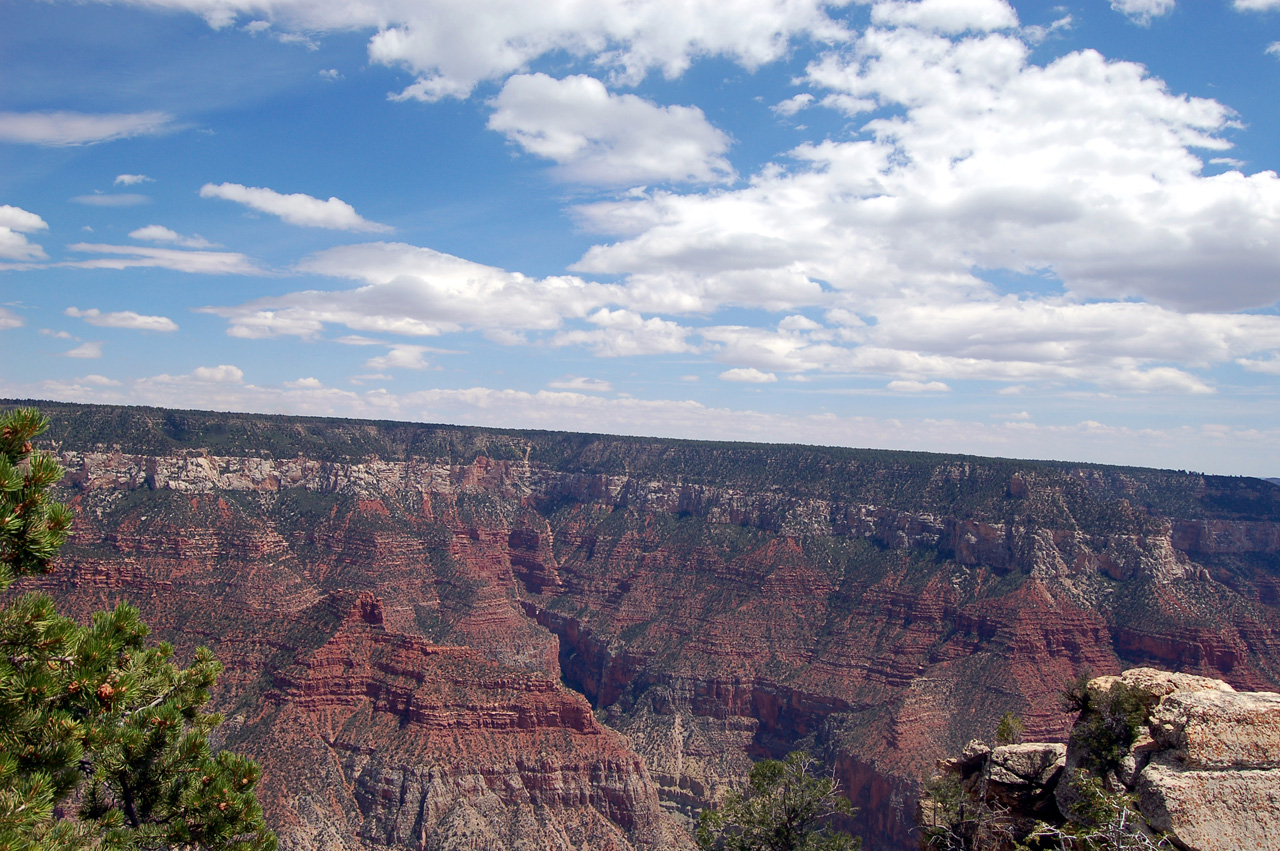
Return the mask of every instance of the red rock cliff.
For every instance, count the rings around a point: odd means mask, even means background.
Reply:
[[[667,813],[688,816],[756,758],[804,744],[836,768],[860,808],[858,829],[879,842],[907,846],[913,796],[933,760],[990,731],[1005,710],[1023,715],[1030,737],[1062,738],[1070,720],[1055,709],[1062,684],[1084,667],[1100,675],[1145,662],[1218,677],[1248,689],[1280,685],[1280,587],[1275,559],[1280,507],[1256,485],[1173,473],[908,456],[845,457],[838,452],[564,437],[512,436],[435,428],[423,456],[389,444],[385,455],[360,459],[278,458],[193,451],[139,454],[63,444],[78,532],[61,571],[45,583],[82,613],[128,595],[161,635],[186,647],[209,642],[228,665],[222,702],[234,720],[229,738],[259,754],[267,769],[271,811],[296,847],[418,846],[430,837],[505,843],[526,832],[621,848],[663,842],[652,782]],[[559,688],[560,677],[584,694],[622,736],[598,725],[584,703]],[[378,598],[378,615],[351,615],[353,592]],[[343,425],[335,435],[352,443],[377,431]],[[470,439],[509,457],[499,461],[475,451]]]

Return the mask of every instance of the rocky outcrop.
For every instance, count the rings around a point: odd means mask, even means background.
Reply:
[[[1090,680],[1069,744],[1029,743],[992,748],[975,741],[958,757],[939,762],[939,773],[916,811],[924,848],[958,848],[966,840],[993,851],[1011,848],[1028,837],[1106,837],[1127,837],[1125,848],[1173,847],[1187,851],[1213,851],[1230,848],[1280,849],[1280,693],[1238,692],[1221,680],[1141,668]],[[959,789],[960,798],[948,797],[947,789]]]
[[[355,838],[366,845],[449,850],[481,847],[498,851],[593,848],[655,851],[679,846],[662,821],[654,785],[623,737],[597,723],[587,702],[544,675],[504,667],[467,648],[438,645],[385,630],[381,600],[362,594],[330,640],[275,674],[254,715],[243,715],[233,738],[267,763],[263,795],[279,805],[305,798],[313,816],[282,827],[282,837],[292,849],[330,848],[332,825],[353,818]],[[282,771],[277,754],[306,755],[307,772]]]

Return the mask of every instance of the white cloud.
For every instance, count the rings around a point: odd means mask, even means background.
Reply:
[[[621,81],[635,83],[652,69],[671,77],[679,76],[697,57],[724,56],[751,70],[786,55],[792,40],[810,38],[826,44],[849,37],[845,25],[827,15],[827,8],[845,5],[841,0],[686,0],[677,10],[666,0],[565,0],[561,2],[512,4],[506,0],[425,0],[408,4],[397,0],[371,0],[361,3],[313,2],[309,0],[132,0],[138,5],[184,10],[200,14],[216,29],[233,24],[237,16],[269,17],[274,26],[301,35],[376,29],[367,51],[371,62],[408,69],[417,79],[396,97],[434,100],[444,97],[466,97],[480,81],[500,79],[525,69],[538,57],[558,52],[589,59]]]
[[[723,155],[730,145],[728,137],[709,123],[700,108],[681,106],[660,106],[631,94],[612,94],[596,78],[580,75],[558,80],[542,73],[512,76],[491,103],[495,109],[487,124],[531,153],[557,162],[562,177],[584,183],[615,185],[662,181],[713,182],[731,179],[734,171]]]
[[[1204,174],[1198,150],[1224,152],[1234,115],[1216,101],[1175,95],[1135,63],[1109,62],[1092,50],[1068,54],[1043,67],[1028,62],[1028,46],[1014,35],[996,34],[950,39],[912,29],[872,29],[850,53],[830,53],[809,68],[810,82],[858,101],[870,101],[902,114],[870,121],[857,139],[799,146],[790,168],[766,167],[745,188],[708,194],[659,193],[578,208],[584,226],[622,239],[590,249],[572,269],[578,272],[626,276],[632,307],[664,312],[702,312],[737,303],[783,311],[813,305],[857,308],[898,297],[947,303],[992,295],[978,269],[1055,275],[1070,296],[1087,299],[1139,298],[1181,310],[1231,310],[1271,305],[1280,271],[1280,180],[1273,172]]]
[[[912,382],[946,379],[1010,382],[1036,381],[1060,385],[1090,384],[1107,389],[1146,393],[1210,393],[1213,389],[1197,376],[1167,364],[1180,361],[1199,368],[1228,362],[1239,353],[1269,351],[1280,347],[1280,317],[1262,316],[1183,315],[1146,304],[1049,305],[1006,299],[987,303],[923,306],[906,303],[887,305],[875,324],[805,331],[728,326],[713,326],[696,329],[703,339],[713,344],[718,361],[765,370],[797,373],[812,371],[849,375],[883,375]]]
[[[171,128],[172,116],[161,112],[150,112],[127,114],[89,114],[63,111],[22,113],[0,112],[0,141],[51,146],[63,146],[91,144],[163,132]]]
[[[1172,11],[1175,5],[1175,0],[1111,0],[1111,8],[1127,16],[1136,23],[1144,26],[1149,25],[1153,18],[1162,16]]]
[[[303,193],[284,194],[262,187],[249,187],[232,183],[203,185],[199,193],[202,198],[218,198],[236,202],[255,210],[277,216],[287,223],[302,226],[361,232],[387,232],[394,230],[388,226],[367,220],[358,215],[351,205],[333,196],[326,201]]]
[[[229,319],[231,335],[241,337],[265,337],[282,335],[317,336],[326,324],[342,325],[354,331],[428,336],[466,328],[556,330],[565,318],[582,317],[602,305],[618,301],[619,287],[584,282],[581,278],[562,276],[537,279],[423,248],[392,242],[335,247],[321,252],[297,265],[300,272],[357,280],[361,287],[338,292],[306,291],[252,301],[238,306],[205,308],[207,312]]]
[[[349,377],[349,382],[354,385],[361,386],[370,382],[374,382],[389,381],[393,379],[392,375],[384,373],[374,373],[370,374],[362,374]]]
[[[429,350],[423,346],[404,344],[397,344],[389,347],[386,355],[373,357],[367,360],[365,365],[374,370],[403,369],[422,370],[431,367],[430,362],[426,360],[425,353]]]
[[[17,314],[5,308],[0,307],[0,330],[6,330],[21,327],[25,324],[24,320]]]
[[[27,233],[47,229],[48,225],[39,215],[32,213],[21,208],[9,205],[0,205],[0,226],[12,230]]]
[[[47,229],[47,223],[39,216],[21,208],[9,205],[0,205],[0,259],[20,261],[34,261],[46,259],[47,255],[40,245],[29,242],[24,234]]]
[[[126,311],[103,313],[95,308],[80,310],[75,307],[69,307],[63,312],[68,316],[84,319],[88,324],[100,327],[104,327],[165,332],[172,332],[178,330],[177,324],[167,317],[142,315],[132,311]]]
[[[1241,11],[1261,11],[1276,10],[1280,9],[1280,0],[1234,0],[1233,5],[1236,10]]]
[[[948,34],[957,34],[969,31],[988,31],[1014,28],[1018,25],[1017,14],[1004,0],[919,0],[913,3],[902,0],[885,0],[874,5],[872,9],[872,21],[877,24],[895,26],[907,26]]]
[[[940,393],[949,392],[951,388],[947,384],[937,381],[921,381],[905,379],[891,381],[887,385],[887,389],[894,392],[905,393]]]
[[[134,239],[175,244],[186,248],[212,248],[220,247],[197,235],[185,236],[161,225],[149,225],[130,232],[129,236]]]
[[[771,372],[766,372],[753,368],[733,368],[720,373],[719,378],[726,381],[744,383],[773,383],[777,382],[777,376]]]
[[[73,380],[74,381],[86,385],[98,387],[115,387],[122,386],[122,382],[108,377],[97,374],[89,374]]]
[[[240,253],[185,250],[102,244],[78,243],[70,246],[71,250],[84,253],[104,254],[109,256],[80,261],[63,262],[58,265],[76,268],[107,269],[121,269],[141,267],[165,268],[185,272],[203,274],[265,274],[248,258]]]
[[[42,336],[47,336],[59,339],[75,339],[71,334],[63,330],[56,330],[44,328],[38,330]]]
[[[198,367],[191,372],[190,378],[195,381],[211,383],[240,383],[243,379],[243,371],[236,366],[223,364],[213,367]]]
[[[1266,49],[1267,54],[1280,57],[1280,41],[1270,43]]]
[[[688,339],[690,331],[673,321],[655,317],[645,318],[639,313],[625,309],[612,310],[602,307],[587,317],[587,322],[598,327],[590,330],[576,329],[557,333],[551,340],[553,346],[579,345],[588,347],[597,355],[603,357],[619,357],[695,351]]]
[[[1048,25],[1032,25],[1024,26],[1021,30],[1022,37],[1030,44],[1037,45],[1062,31],[1070,30],[1073,26],[1074,20],[1072,16],[1068,14],[1057,19]]]
[[[318,389],[323,388],[323,384],[319,379],[312,377],[306,377],[291,381],[284,382],[285,387],[296,389]]]
[[[102,348],[103,344],[100,342],[86,342],[63,353],[64,357],[88,359],[102,358]]]
[[[781,115],[790,117],[795,115],[802,110],[807,108],[813,103],[815,99],[813,94],[805,92],[786,99],[771,107],[771,110]]]
[[[151,199],[145,195],[134,193],[119,193],[109,194],[98,192],[86,195],[76,196],[70,199],[72,202],[89,206],[112,207],[123,207],[136,206],[148,203]]]
[[[120,174],[115,177],[114,182],[115,185],[122,185],[129,186],[143,183],[154,182],[154,179],[148,176],[140,174]]]
[[[319,76],[326,81],[335,82],[343,79],[343,75],[336,69],[323,69],[318,72]]]
[[[1280,354],[1274,354],[1270,359],[1264,360],[1241,358],[1237,359],[1236,363],[1249,371],[1254,372],[1275,375],[1280,375]]]
[[[594,378],[578,376],[566,376],[565,378],[551,381],[547,385],[553,389],[580,392],[610,392],[614,389],[610,382]]]

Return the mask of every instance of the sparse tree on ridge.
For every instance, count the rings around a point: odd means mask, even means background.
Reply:
[[[87,627],[58,614],[50,597],[30,592],[0,606],[0,851],[35,849],[180,849],[264,851],[277,847],[253,792],[261,774],[255,762],[229,752],[211,753],[207,735],[222,719],[202,709],[221,667],[208,649],[199,649],[190,668],[175,667],[169,644],[146,645],[148,630],[134,607],[122,603],[114,611],[97,613]],[[70,531],[71,510],[48,499],[47,490],[63,473],[52,456],[34,451],[32,440],[46,428],[49,421],[33,409],[19,409],[0,416],[0,592],[18,577],[45,572]]]
[[[862,841],[847,833],[831,829],[827,824],[833,816],[852,814],[852,805],[840,792],[839,785],[834,778],[813,773],[814,761],[806,752],[798,751],[788,755],[785,760],[764,760],[754,765],[745,788],[730,792],[718,807],[700,813],[696,834],[697,844],[702,851],[858,851]]]

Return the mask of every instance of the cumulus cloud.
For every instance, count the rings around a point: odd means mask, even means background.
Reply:
[[[594,378],[571,375],[548,383],[548,386],[554,389],[578,392],[610,392],[614,389],[610,382]]]
[[[0,307],[0,330],[6,330],[21,327],[25,324],[23,319],[15,313],[5,308]]]
[[[673,321],[655,317],[646,318],[639,313],[625,309],[612,310],[602,307],[587,317],[587,321],[596,327],[590,330],[578,329],[558,333],[551,339],[554,346],[578,345],[588,347],[599,357],[617,357],[687,352],[695,350],[688,340],[690,331]]]
[[[1021,32],[1023,38],[1030,44],[1037,45],[1042,43],[1049,38],[1073,27],[1074,19],[1070,14],[1061,17],[1046,25],[1029,25],[1022,27]]]
[[[167,317],[142,315],[132,311],[124,311],[103,313],[96,308],[81,310],[75,307],[69,307],[63,312],[68,316],[82,319],[92,326],[165,332],[172,332],[178,330],[178,325]]]
[[[102,348],[103,344],[100,342],[86,342],[63,353],[63,356],[72,358],[85,359],[96,359],[102,357]]]
[[[67,267],[94,269],[121,269],[141,267],[164,268],[185,272],[203,274],[264,274],[262,270],[242,253],[202,251],[103,244],[78,243],[70,246],[71,250],[84,253],[109,255],[81,261],[70,261],[59,264]]]
[[[366,362],[366,366],[375,370],[398,369],[424,370],[432,366],[425,356],[428,347],[405,344],[398,344],[389,347],[387,354],[370,358]]]
[[[1234,0],[1233,5],[1236,10],[1241,11],[1257,11],[1280,10],[1280,0]]]
[[[795,115],[802,110],[807,108],[814,102],[815,98],[813,94],[807,92],[798,94],[786,99],[771,107],[771,110],[781,115],[790,117]]]
[[[723,380],[732,382],[760,384],[765,383],[773,383],[777,381],[777,377],[774,373],[766,372],[750,367],[743,368],[733,368],[720,373],[719,377]]]
[[[590,283],[569,275],[537,278],[480,264],[429,249],[398,243],[373,243],[332,248],[317,254],[297,265],[300,272],[359,281],[360,288],[333,292],[311,290],[256,300],[240,305],[204,309],[229,320],[229,334],[240,337],[317,336],[327,324],[341,325],[354,331],[429,336],[464,328],[556,330],[566,318],[583,317],[600,306],[617,301],[620,290],[615,286]]]
[[[236,183],[210,184],[203,185],[199,193],[202,198],[219,198],[239,203],[254,210],[277,216],[286,222],[294,225],[360,232],[388,232],[392,230],[389,226],[369,221],[361,217],[351,205],[335,197],[324,200],[301,193],[283,194],[264,187],[249,187]]]
[[[1152,19],[1169,13],[1175,7],[1175,0],[1112,0],[1111,5],[1112,9],[1128,16],[1131,20],[1144,26],[1149,25]]]
[[[0,141],[49,146],[67,146],[91,144],[163,132],[169,129],[173,119],[171,115],[160,112],[150,112],[126,114],[92,114],[64,111],[18,113],[0,111]]]
[[[243,371],[236,366],[223,364],[213,367],[199,367],[193,370],[189,376],[190,380],[203,383],[240,383],[244,376]],[[187,376],[178,377],[185,380]]]
[[[874,5],[872,9],[872,21],[877,24],[896,26],[908,26],[948,34],[957,34],[969,31],[987,31],[1013,28],[1018,25],[1017,14],[1004,0],[908,0],[885,0]],[[1129,2],[1142,2],[1142,0],[1129,0]],[[1146,2],[1159,2],[1159,0],[1146,0]]]
[[[122,385],[122,382],[108,377],[97,374],[90,374],[72,380],[75,382],[86,385],[97,387],[117,387]]]
[[[1280,375],[1280,354],[1274,354],[1271,358],[1264,360],[1241,358],[1236,359],[1236,363],[1249,371],[1273,375]]]
[[[1266,53],[1270,55],[1280,57],[1280,41],[1272,42],[1266,49]]]
[[[992,295],[981,269],[1053,275],[1070,296],[1085,299],[1138,298],[1182,310],[1232,310],[1267,306],[1275,301],[1274,282],[1280,274],[1280,179],[1272,172],[1203,174],[1199,151],[1222,152],[1230,147],[1223,135],[1236,121],[1230,110],[1213,100],[1175,95],[1137,64],[1109,61],[1094,51],[1073,52],[1043,66],[1029,62],[1027,45],[1014,35],[996,33],[950,38],[912,28],[871,28],[850,52],[831,52],[809,67],[809,82],[850,99],[900,111],[900,116],[870,120],[856,139],[803,145],[792,152],[793,166],[764,168],[745,188],[709,194],[653,192],[641,197],[581,206],[576,214],[588,229],[623,238],[588,250],[573,271],[626,276],[629,291],[647,296],[648,310],[702,312],[741,302],[780,311],[809,305],[850,307],[902,296],[945,303]]]
[[[130,186],[150,182],[154,182],[154,179],[148,176],[140,174],[120,174],[115,177],[114,182],[115,185],[121,185]]]
[[[512,4],[503,0],[428,0],[412,3],[384,0],[357,3],[317,3],[306,0],[132,0],[138,5],[184,10],[202,15],[215,28],[230,26],[240,14],[255,20],[268,15],[274,26],[299,35],[375,30],[368,44],[368,56],[373,63],[405,68],[417,78],[395,97],[427,100],[467,96],[478,82],[503,78],[527,68],[538,57],[558,52],[590,59],[621,81],[634,83],[654,69],[672,78],[682,73],[697,56],[724,56],[751,70],[785,55],[793,40],[808,38],[827,43],[849,38],[847,27],[827,14],[828,7],[844,5],[834,0],[686,0],[675,15],[667,0],[567,0],[563,2]]]
[[[542,73],[512,76],[491,103],[495,109],[487,125],[533,154],[557,162],[562,177],[584,183],[616,185],[661,181],[714,182],[732,178],[733,170],[723,155],[730,145],[728,137],[709,123],[701,110],[695,107],[658,105],[632,94],[611,94],[599,80],[582,74],[558,80]]]
[[[713,346],[717,360],[773,372],[884,375],[903,380],[925,382],[944,379],[1014,382],[1037,381],[1060,386],[1090,384],[1106,389],[1148,393],[1209,393],[1213,389],[1194,374],[1170,364],[1181,363],[1198,368],[1225,363],[1245,352],[1269,352],[1280,346],[1280,319],[1271,316],[1185,315],[1144,304],[1056,305],[1006,299],[982,303],[929,306],[907,303],[887,304],[874,325],[858,324],[833,328],[804,329],[799,323],[784,323],[777,331],[741,326],[709,326],[696,332]]]
[[[47,229],[48,225],[40,216],[15,206],[7,205],[0,205],[0,259],[19,261],[34,261],[46,259],[47,255],[41,246],[30,242],[25,234]]]
[[[887,389],[893,392],[904,393],[940,393],[949,392],[951,388],[945,383],[938,381],[931,381],[927,382],[907,379],[901,379],[888,382]]]
[[[130,232],[129,236],[134,239],[148,241],[169,243],[189,248],[211,248],[219,246],[197,235],[185,236],[163,226],[157,225],[149,225]]]

